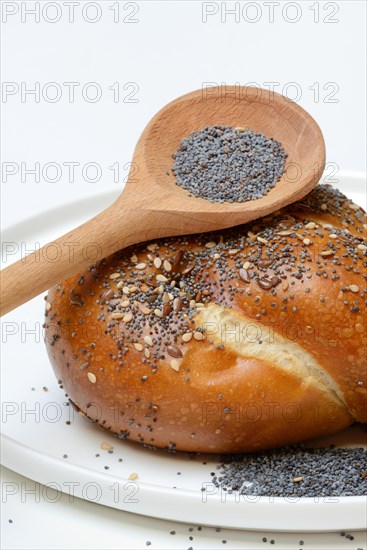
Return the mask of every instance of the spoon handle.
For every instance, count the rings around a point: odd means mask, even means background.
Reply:
[[[122,208],[121,201],[113,204],[104,211],[72,231],[26,256],[0,271],[0,316],[5,314],[58,283],[122,248],[142,241],[147,238],[150,221],[150,213],[142,210]]]

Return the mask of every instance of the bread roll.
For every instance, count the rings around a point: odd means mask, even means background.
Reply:
[[[83,414],[112,432],[150,447],[185,451],[226,453],[255,451],[303,441],[335,432],[355,422],[367,422],[366,323],[366,219],[363,211],[331,186],[321,185],[301,201],[253,223],[216,233],[163,239],[154,243],[144,243],[121,251],[51,289],[46,299],[46,345],[55,373],[70,399]]]

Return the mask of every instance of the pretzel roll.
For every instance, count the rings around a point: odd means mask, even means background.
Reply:
[[[153,447],[187,451],[226,453],[255,451],[299,442],[338,431],[356,421],[367,423],[366,321],[366,220],[364,211],[331,186],[321,185],[301,201],[255,222],[220,232],[167,239],[134,246],[119,252],[50,290],[46,300],[46,345],[56,375],[71,400],[82,413],[118,435]]]

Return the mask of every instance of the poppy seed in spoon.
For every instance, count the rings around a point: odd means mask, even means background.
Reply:
[[[212,202],[245,202],[258,199],[265,195],[274,187],[283,174],[287,155],[280,143],[250,129],[235,128],[218,125],[206,127],[199,131],[194,132],[183,139],[178,150],[173,154],[174,162],[173,171],[176,177],[176,183],[196,197],[202,198]]]

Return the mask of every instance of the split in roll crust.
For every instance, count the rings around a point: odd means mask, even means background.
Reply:
[[[366,217],[364,212],[338,191],[321,184],[304,199],[270,216],[246,225],[215,233],[165,239],[128,248],[93,266],[87,272],[68,279],[49,291],[46,306],[46,345],[56,375],[71,400],[81,412],[121,437],[140,442],[150,447],[199,452],[248,452],[295,443],[335,432],[355,422],[367,422],[366,300],[367,296],[366,263]]]

